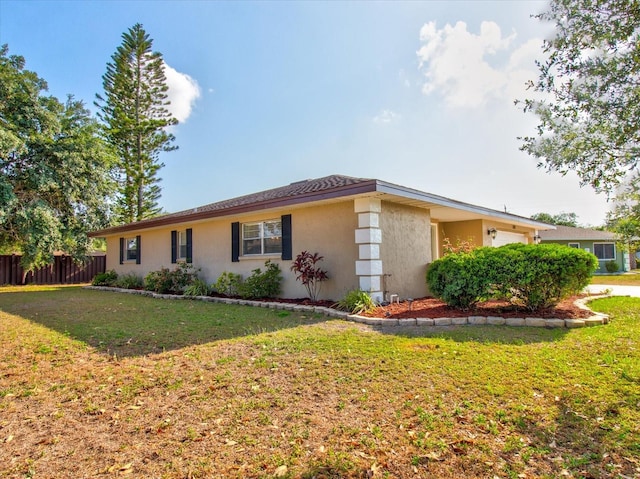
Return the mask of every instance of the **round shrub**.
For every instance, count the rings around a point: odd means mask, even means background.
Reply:
[[[470,252],[451,253],[433,262],[427,272],[427,281],[430,291],[449,305],[458,308],[467,309],[477,302],[487,297],[489,288],[488,278],[481,272],[481,265],[484,255],[483,248],[479,248]]]
[[[110,270],[105,272],[96,274],[92,280],[92,286],[113,286],[118,278],[117,274],[114,270]]]
[[[534,310],[553,306],[566,297],[580,292],[588,284],[593,273],[598,268],[598,262],[595,256],[582,250],[554,244],[536,245],[510,244],[498,248],[482,247],[467,253],[458,253],[450,254],[433,262],[427,272],[427,282],[431,292],[451,306],[465,309],[480,301],[488,299],[505,299],[529,310]]]
[[[619,267],[618,263],[614,260],[610,260],[605,263],[605,268],[608,273],[614,273],[618,272],[619,268]]]

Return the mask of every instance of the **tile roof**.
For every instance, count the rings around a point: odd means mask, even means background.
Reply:
[[[202,220],[216,217],[236,215],[244,213],[321,201],[374,193],[408,201],[418,205],[431,207],[436,206],[447,209],[462,211],[475,215],[488,216],[539,228],[554,227],[527,218],[473,205],[374,179],[360,178],[338,175],[332,175],[320,178],[299,181],[280,187],[213,203],[202,206],[128,224],[116,226],[98,231],[91,232],[89,236],[96,237],[124,232]]]
[[[132,230],[162,226],[185,221],[192,221],[229,214],[236,214],[249,211],[255,211],[272,207],[282,206],[361,193],[376,191],[377,180],[351,177],[342,175],[331,175],[325,177],[294,182],[288,185],[213,203],[128,224],[108,228],[98,231],[91,232],[89,236],[97,236]]]
[[[281,199],[287,198],[288,199],[325,191],[375,181],[370,179],[357,178],[339,175],[333,175],[316,179],[309,179],[295,182],[288,185],[260,192],[242,196],[202,206],[197,208],[171,214],[166,216],[176,217],[192,213],[196,211],[216,211],[223,210]]]
[[[587,241],[592,240],[598,240],[615,241],[617,236],[613,233],[608,231],[603,231],[591,229],[557,225],[555,230],[540,231],[539,234],[541,237],[543,242],[546,241],[562,240],[571,241],[583,240]]]

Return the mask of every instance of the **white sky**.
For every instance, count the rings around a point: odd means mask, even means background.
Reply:
[[[174,130],[179,150],[162,155],[162,205],[168,212],[185,209],[314,177],[341,174],[378,179],[523,216],[538,213],[576,212],[582,225],[602,225],[610,204],[587,187],[580,188],[574,173],[565,177],[536,168],[536,160],[519,151],[519,137],[533,134],[537,119],[518,110],[512,102],[526,97],[525,82],[538,76],[534,62],[541,54],[541,40],[553,31],[530,16],[545,8],[545,2],[524,1],[392,2],[327,2],[95,1],[89,2],[0,0],[0,44],[9,43],[10,53],[24,55],[28,67],[49,82],[50,93],[62,99],[70,92],[94,110],[95,93],[102,93],[102,75],[125,30],[140,21],[154,42],[154,49],[163,52],[173,111],[180,123]]]

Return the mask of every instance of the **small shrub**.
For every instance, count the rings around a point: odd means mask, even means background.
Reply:
[[[172,271],[164,267],[157,271],[150,272],[144,279],[144,286],[146,290],[152,291],[163,294],[169,293],[178,294],[182,294],[187,286],[193,283],[197,277],[198,270],[194,269],[193,266],[186,263],[179,263],[177,267]]]
[[[296,280],[301,281],[305,287],[309,297],[312,301],[316,301],[320,292],[322,283],[329,279],[326,271],[323,270],[316,266],[317,263],[323,260],[323,256],[321,256],[317,253],[312,254],[306,251],[304,251],[297,255],[290,268],[296,275]]]
[[[368,293],[359,289],[349,291],[340,301],[339,300],[336,304],[339,309],[349,312],[352,314],[358,314],[369,311],[376,307],[376,303],[375,302]]]
[[[242,282],[242,275],[224,271],[213,285],[213,290],[218,293],[223,295],[230,296],[239,296],[239,289]]]
[[[184,296],[207,296],[210,292],[210,288],[208,284],[203,280],[199,278],[195,278],[193,282],[184,289]]]
[[[619,267],[618,263],[614,260],[610,260],[605,263],[605,268],[608,273],[614,273],[618,272],[619,268]]]
[[[470,252],[450,253],[433,262],[427,270],[427,284],[432,294],[441,299],[450,306],[463,309],[467,309],[488,296],[490,287],[490,279],[482,272],[481,262],[477,259],[483,247]]]
[[[94,286],[114,286],[115,282],[118,277],[117,273],[113,270],[110,270],[103,273],[100,273],[94,276],[91,284]]]
[[[505,269],[509,272],[504,275],[504,281],[511,286],[512,296],[509,300],[531,311],[554,306],[563,299],[572,295],[580,293],[589,283],[592,275],[598,267],[598,260],[594,255],[583,250],[555,244],[528,245],[518,244],[511,244],[498,248],[502,254],[512,255],[514,253],[522,260],[515,264],[507,259],[504,263]]]
[[[130,273],[125,275],[119,276],[114,285],[117,287],[125,289],[139,289],[143,287],[143,279],[139,276],[135,275],[134,273]]]
[[[268,260],[265,263],[266,270],[264,272],[259,268],[253,270],[251,275],[242,282],[238,287],[240,296],[246,299],[269,298],[275,297],[279,295],[281,290],[281,283],[282,279],[279,265]]]

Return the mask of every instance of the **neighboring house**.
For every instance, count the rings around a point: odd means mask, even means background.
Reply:
[[[325,256],[320,266],[327,271],[330,279],[323,284],[322,295],[323,299],[340,299],[350,290],[360,288],[377,300],[388,299],[388,294],[398,294],[402,297],[421,297],[427,293],[425,276],[427,265],[442,254],[443,239],[448,238],[450,242],[467,241],[480,246],[499,245],[511,242],[531,243],[540,230],[554,227],[530,219],[442,197],[378,180],[334,175],[322,178],[296,182],[285,186],[146,220],[93,232],[91,237],[105,237],[107,242],[107,270],[114,270],[120,274],[133,273],[143,277],[149,272],[165,267],[173,268],[178,261],[185,261],[202,270],[200,276],[211,284],[225,271],[249,276],[252,270],[263,267],[266,259],[278,263],[283,273],[283,297],[298,298],[305,296],[305,289],[290,270],[291,261],[299,253],[305,250]]]
[[[540,231],[541,241],[544,243],[554,243],[561,244],[580,249],[593,253],[599,260],[599,267],[595,274],[607,273],[606,263],[610,261],[615,261],[620,272],[630,270],[628,254],[624,253],[618,246],[616,242],[616,235],[612,232],[581,228],[556,225],[556,230]]]

